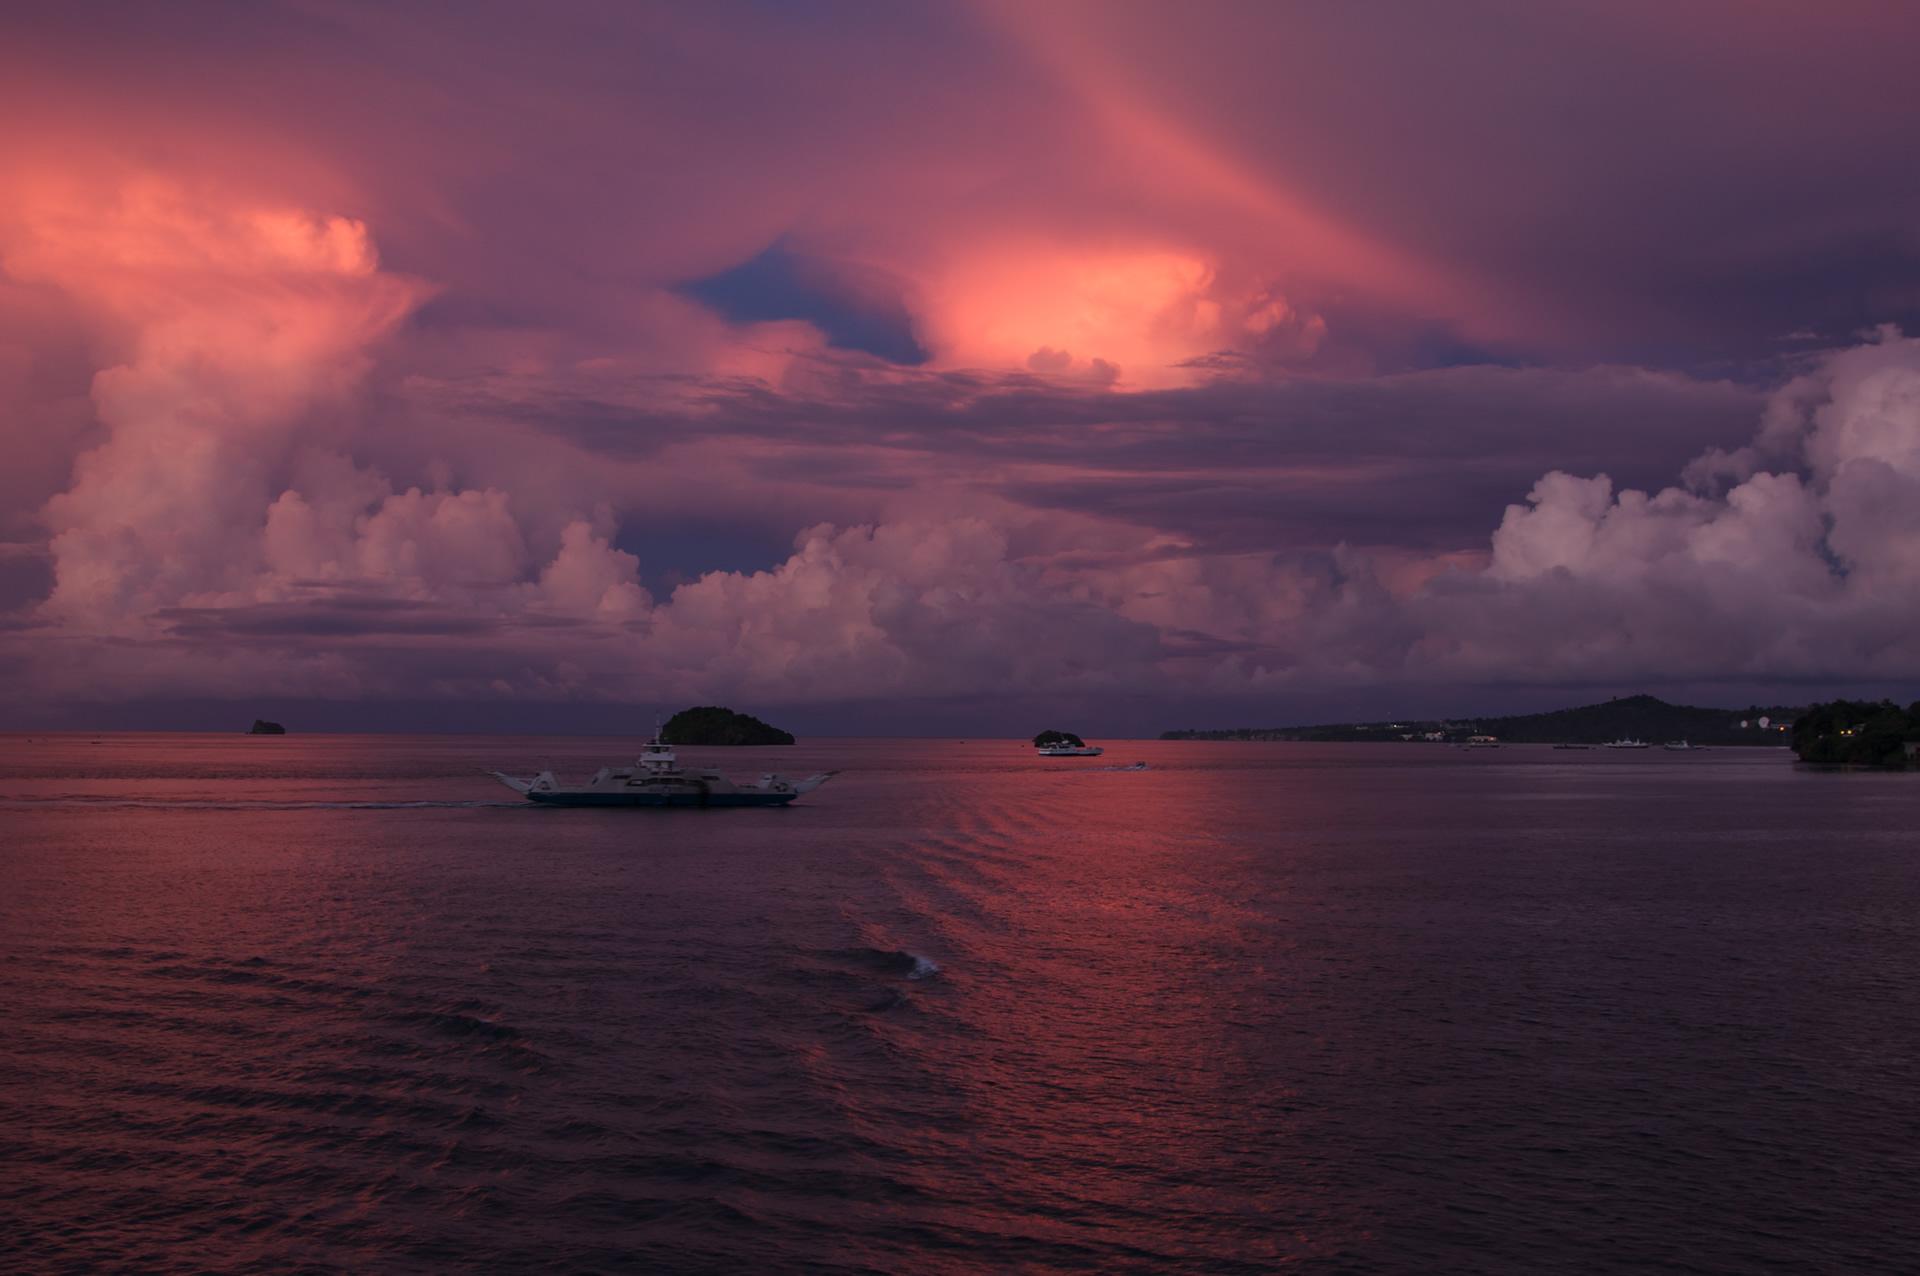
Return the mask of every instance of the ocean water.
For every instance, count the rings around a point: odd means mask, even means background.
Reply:
[[[1920,1261],[1920,776],[1808,773],[1779,751],[1623,754],[1415,747],[1121,742],[1100,759],[1040,761],[1014,742],[821,741],[785,750],[686,751],[731,772],[845,773],[782,810],[570,811],[527,807],[478,768],[587,770],[637,751],[637,741],[478,737],[0,736],[0,1271],[1274,1271],[1916,1271]]]

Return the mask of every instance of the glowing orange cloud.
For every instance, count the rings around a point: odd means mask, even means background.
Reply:
[[[1111,382],[1123,369],[1129,384],[1165,383],[1174,364],[1206,349],[1219,325],[1218,307],[1205,297],[1214,272],[1204,259],[1168,251],[1071,252],[1038,244],[997,246],[962,258],[931,287],[923,336],[944,363],[1022,367],[1048,373],[1069,373]]]
[[[1249,295],[1223,287],[1214,261],[1196,252],[1144,246],[1100,248],[1010,238],[961,253],[926,286],[920,335],[940,363],[958,366],[1023,367],[1039,373],[1137,389],[1185,384],[1195,377],[1186,362],[1288,329],[1301,353],[1311,353],[1325,327],[1317,318],[1298,316],[1284,299],[1267,292]]]

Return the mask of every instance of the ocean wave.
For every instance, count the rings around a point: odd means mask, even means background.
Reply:
[[[931,958],[903,949],[889,949],[874,947],[862,947],[837,951],[827,955],[849,959],[880,972],[915,980],[924,980],[940,973],[942,967]]]
[[[523,1040],[523,1034],[513,1026],[456,1008],[442,1010],[424,1010],[401,1012],[388,1017],[393,1021],[423,1028],[447,1037],[517,1043]]]

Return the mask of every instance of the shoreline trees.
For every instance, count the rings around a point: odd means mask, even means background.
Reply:
[[[1792,746],[1799,760],[1813,764],[1901,768],[1917,765],[1909,744],[1920,743],[1920,701],[1904,710],[1889,700],[1866,702],[1840,700],[1812,706],[1793,723]]]

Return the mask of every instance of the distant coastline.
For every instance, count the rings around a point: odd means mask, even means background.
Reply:
[[[1739,710],[1670,704],[1645,693],[1584,706],[1534,714],[1434,720],[1409,718],[1389,721],[1207,730],[1169,730],[1159,736],[1164,740],[1423,743],[1464,743],[1476,737],[1493,737],[1505,743],[1556,743],[1603,744],[1620,739],[1635,739],[1657,743],[1685,740],[1697,745],[1788,747],[1794,722],[1804,711],[1804,706],[1752,706]]]

